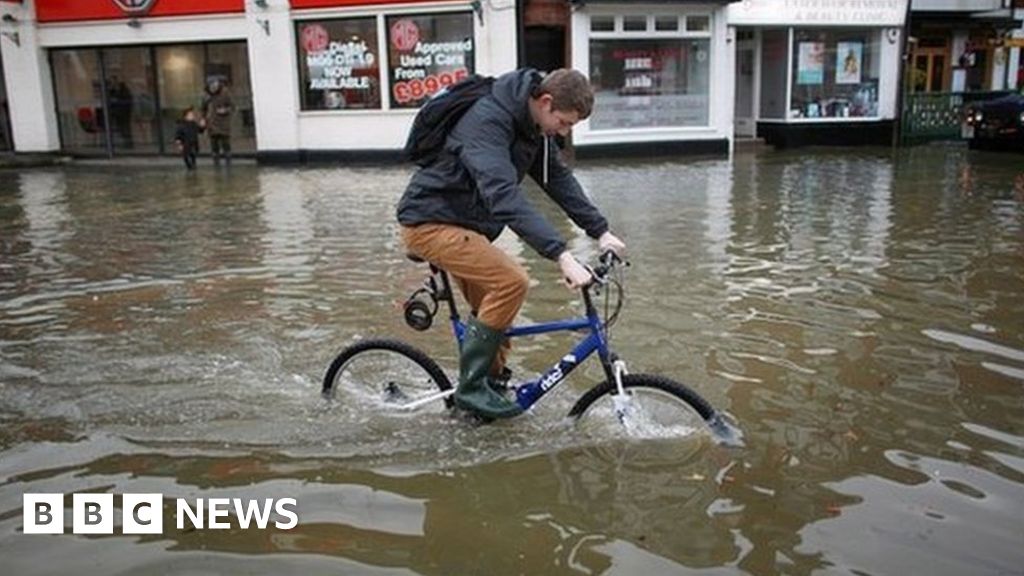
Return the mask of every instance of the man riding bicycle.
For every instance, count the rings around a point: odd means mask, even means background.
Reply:
[[[475,102],[449,133],[442,152],[414,174],[396,210],[404,242],[411,253],[444,269],[454,278],[475,316],[468,321],[460,353],[460,376],[454,398],[456,406],[490,419],[514,417],[522,410],[493,387],[504,370],[509,346],[504,335],[524,302],[529,280],[525,270],[504,252],[491,244],[507,226],[546,259],[556,260],[570,289],[588,284],[591,273],[568,252],[561,236],[526,199],[520,185],[527,172],[589,237],[598,239],[601,249],[622,252],[626,245],[610,231],[606,220],[586,196],[577,180],[563,162],[549,138],[556,135],[566,136],[574,124],[590,115],[593,107],[593,91],[586,77],[576,70],[561,69],[544,76],[532,68],[506,73],[495,80],[491,92]]]

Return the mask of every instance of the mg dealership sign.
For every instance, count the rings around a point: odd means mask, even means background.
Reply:
[[[851,26],[899,27],[903,25],[908,0],[744,0],[728,5],[728,24],[757,26],[776,25]]]
[[[240,14],[245,12],[245,0],[34,0],[38,22],[42,23],[78,21],[123,19],[142,16],[155,17],[234,13]]]
[[[156,0],[112,0],[122,11],[134,15],[144,14],[148,12],[156,2]]]

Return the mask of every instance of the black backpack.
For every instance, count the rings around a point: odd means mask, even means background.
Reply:
[[[423,104],[415,118],[404,148],[404,159],[420,166],[427,166],[435,160],[443,148],[448,135],[459,120],[478,99],[490,93],[495,78],[474,74],[436,93]]]

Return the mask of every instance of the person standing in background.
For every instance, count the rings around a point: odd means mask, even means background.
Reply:
[[[228,165],[231,160],[231,117],[234,110],[233,102],[229,92],[222,80],[216,77],[211,77],[208,81],[202,104],[202,114],[205,121],[205,127],[209,136],[214,163],[219,165],[222,157]]]
[[[191,171],[195,169],[196,163],[196,158],[199,148],[199,133],[203,131],[203,127],[196,119],[194,108],[190,107],[183,112],[181,120],[179,120],[174,140],[184,160],[187,170]]]

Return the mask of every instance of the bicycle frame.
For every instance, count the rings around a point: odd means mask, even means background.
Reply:
[[[506,337],[510,338],[564,331],[588,331],[587,336],[577,344],[573,350],[538,378],[515,387],[516,402],[525,411],[538,402],[541,398],[560,384],[579,365],[597,351],[608,381],[615,381],[614,363],[615,357],[608,346],[605,327],[591,298],[590,286],[581,288],[587,316],[558,321],[510,327],[505,333]],[[459,315],[447,273],[443,270],[431,265],[431,272],[440,277],[442,289],[436,300],[446,302],[450,312],[449,317],[454,335],[461,348],[466,328]]]

